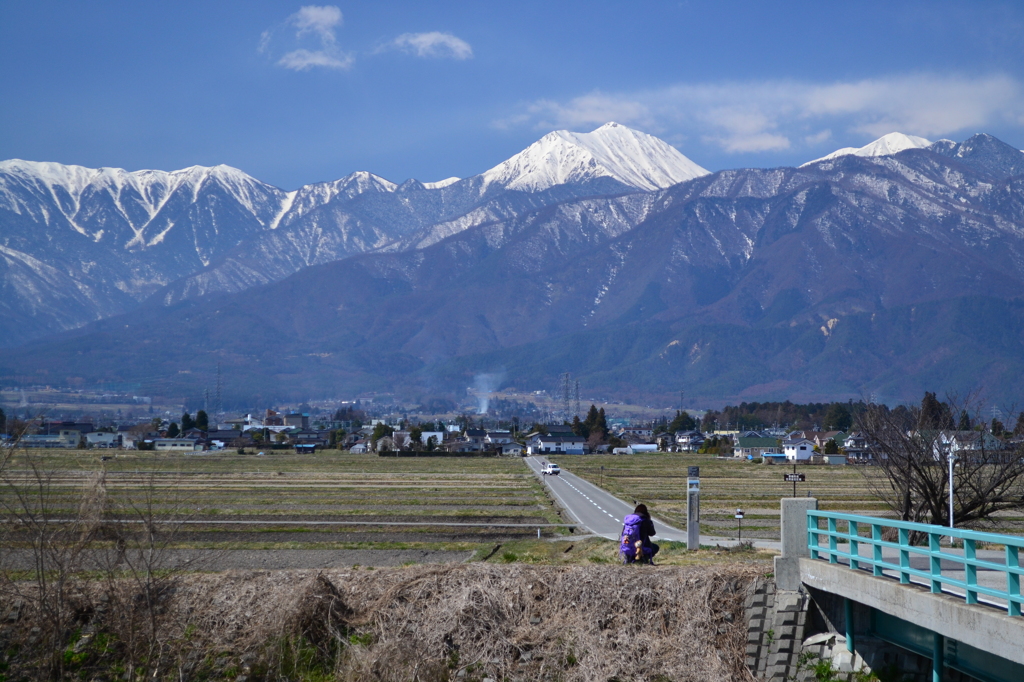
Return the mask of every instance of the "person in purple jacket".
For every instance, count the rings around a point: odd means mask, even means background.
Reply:
[[[633,513],[625,516],[620,546],[620,552],[626,564],[636,562],[653,564],[653,558],[659,550],[659,546],[651,541],[651,536],[656,534],[653,522],[645,505],[638,504]]]
[[[650,549],[651,562],[653,565],[653,558],[661,548],[656,543],[652,542],[651,537],[657,534],[646,505],[641,503],[636,506],[633,513],[641,516],[643,520],[640,528],[641,538],[644,547]]]

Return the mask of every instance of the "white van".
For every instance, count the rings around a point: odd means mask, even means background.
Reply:
[[[560,472],[560,467],[556,464],[550,463],[542,468],[542,474],[547,475],[558,475]]]

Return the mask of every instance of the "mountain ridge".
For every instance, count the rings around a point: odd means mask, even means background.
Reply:
[[[175,171],[96,169],[45,162],[11,160],[0,162],[0,227],[4,249],[0,254],[0,282],[11,296],[0,307],[14,324],[0,345],[10,346],[152,303],[163,305],[188,297],[239,291],[280,279],[309,266],[373,251],[419,249],[482,221],[501,219],[573,197],[645,191],[596,166],[546,180],[546,187],[513,188],[520,176],[453,178],[426,184],[412,179],[399,184],[365,171],[357,171],[337,180],[314,183],[289,191],[273,187],[229,166],[195,166]],[[619,142],[630,147],[620,155],[618,174],[640,183],[667,182],[690,162],[677,151],[653,137],[614,124],[578,136],[593,148],[600,137],[606,157]],[[659,171],[659,163],[669,163],[667,170]]]
[[[39,381],[39,370],[89,381],[139,381],[176,396],[199,391],[194,381],[220,363],[230,370],[233,395],[311,396],[386,390],[459,392],[476,373],[502,371],[512,385],[541,387],[560,372],[571,371],[593,392],[672,395],[682,386],[696,399],[862,396],[870,392],[893,400],[919,398],[921,387],[969,391],[971,380],[984,380],[995,397],[1013,399],[1015,370],[1024,366],[1024,154],[990,136],[978,135],[967,140],[876,157],[846,155],[807,167],[718,171],[656,192],[625,192],[602,196],[571,196],[479,221],[416,250],[368,253],[303,269],[287,278],[237,294],[175,301],[166,309],[152,308],[137,319],[115,318],[8,355],[0,374],[9,381]]]

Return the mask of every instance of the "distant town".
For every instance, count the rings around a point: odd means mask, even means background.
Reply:
[[[306,453],[329,450],[386,455],[487,455],[500,456],[608,454],[623,455],[660,452],[709,454],[763,464],[800,463],[836,465],[873,463],[877,452],[868,438],[854,427],[856,415],[865,410],[865,403],[748,403],[692,414],[684,409],[656,419],[609,418],[604,408],[591,405],[585,413],[568,400],[562,414],[545,413],[534,404],[492,398],[486,406],[491,413],[435,417],[395,413],[395,405],[386,405],[391,415],[379,415],[381,404],[356,401],[334,409],[265,410],[243,413],[219,412],[212,416],[205,410],[185,411],[179,417],[143,416],[62,419],[30,416],[27,410],[0,411],[0,436],[7,447],[146,451],[201,454],[228,451],[257,455],[275,451]],[[990,422],[974,423],[941,430],[940,441],[952,451],[1019,446],[1024,438],[1024,416],[1010,430],[994,415]],[[441,400],[434,407],[454,407]]]

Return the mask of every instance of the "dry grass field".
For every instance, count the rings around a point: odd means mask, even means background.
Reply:
[[[181,547],[248,549],[436,548],[474,550],[483,544],[536,536],[537,525],[565,523],[537,480],[519,460],[503,458],[386,458],[329,451],[312,455],[278,454],[273,455],[117,453],[115,458],[103,462],[101,457],[115,452],[93,451],[19,451],[8,465],[4,476],[24,491],[39,487],[31,466],[46,474],[47,515],[55,518],[76,512],[84,493],[101,477],[108,516],[132,506],[150,508],[155,519],[187,519],[188,523],[179,528],[174,542]],[[0,502],[17,507],[12,487],[6,484],[0,492]],[[546,526],[545,535],[567,531]],[[506,524],[519,527],[486,526],[482,524]]]
[[[236,549],[418,549],[466,551],[496,562],[502,553],[489,556],[497,543],[528,561],[557,561],[539,549],[526,552],[509,549],[508,543],[534,540],[539,525],[545,538],[570,536],[568,529],[548,526],[567,522],[523,462],[515,458],[391,458],[328,451],[311,455],[164,454],[91,451],[19,451],[7,466],[6,477],[22,486],[34,485],[27,458],[48,475],[49,514],[60,517],[77,509],[86,490],[101,472],[109,510],[145,503],[156,518],[187,518],[189,522],[178,530],[175,542],[180,547]],[[780,498],[792,495],[792,485],[782,480],[791,467],[769,466],[692,454],[656,453],[626,456],[564,456],[553,461],[626,500],[644,501],[656,516],[680,527],[684,527],[687,466],[700,466],[704,533],[735,538],[735,509],[744,509],[743,538],[778,539]],[[823,509],[870,515],[886,515],[885,505],[874,497],[865,476],[879,476],[878,469],[858,467],[800,466],[808,481],[797,486],[798,495],[814,494]],[[1000,517],[996,530],[1022,532],[1024,519],[1020,514]],[[575,551],[563,559],[589,563],[591,553]],[[11,503],[11,487],[0,488],[0,502]],[[117,454],[112,460],[101,461],[103,454]]]

